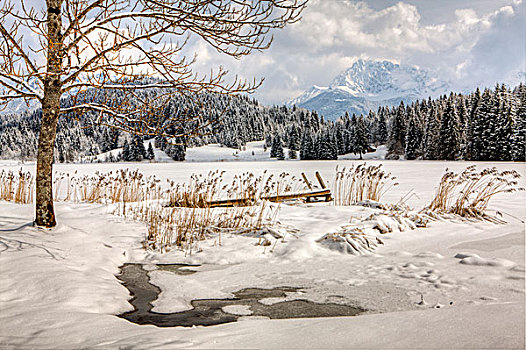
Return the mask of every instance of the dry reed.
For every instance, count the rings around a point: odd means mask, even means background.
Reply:
[[[17,172],[8,171],[2,170],[0,173],[0,200],[11,201],[22,204],[32,203],[33,199],[34,185],[34,179],[30,172],[23,172],[21,169]]]
[[[257,176],[250,172],[235,175],[229,184],[224,184],[224,171],[211,171],[206,176],[193,174],[188,184],[180,184],[169,180],[168,199],[168,206],[175,207],[186,207],[203,208],[210,207],[212,202],[218,200],[237,200],[238,204],[246,206],[256,205],[263,197],[270,196],[277,196],[299,190],[304,190],[306,185],[303,181],[289,174],[284,172],[277,176],[271,174],[267,176],[266,169],[261,176]]]
[[[287,173],[282,173],[278,176],[271,175],[267,176],[266,170],[260,177],[248,172],[234,176],[230,183],[224,184],[224,171],[216,170],[204,175],[193,174],[188,183],[179,184],[168,180],[168,190],[164,192],[163,200],[159,201],[140,202],[134,205],[123,203],[116,208],[115,212],[127,218],[145,222],[148,227],[148,233],[144,243],[144,248],[159,250],[163,252],[175,247],[183,250],[190,255],[198,246],[198,242],[212,235],[216,236],[220,244],[222,234],[242,234],[256,231],[270,225],[274,222],[279,206],[269,204],[260,197],[271,195],[276,195],[296,190],[300,187],[305,186],[300,180]],[[242,199],[243,206],[236,206],[224,208],[211,208],[211,202],[220,198],[225,199]],[[158,202],[165,202],[169,205],[163,206]]]
[[[399,185],[394,180],[396,179],[389,173],[384,172],[381,164],[368,166],[364,163],[354,167],[354,164],[349,168],[336,169],[336,175],[333,184],[333,190],[334,204],[344,206],[352,205],[365,200],[380,201],[383,194],[393,186]],[[386,187],[390,182],[390,186],[387,189]]]
[[[424,209],[432,212],[453,214],[468,218],[473,218],[495,222],[503,222],[487,214],[488,205],[491,198],[500,193],[509,193],[517,191],[524,191],[525,189],[518,186],[518,179],[521,177],[519,173],[513,170],[498,171],[495,167],[483,169],[482,171],[477,171],[475,165],[467,167],[464,171],[458,173],[452,172],[447,169],[441,180],[437,190],[435,196],[429,205]]]
[[[266,226],[271,225],[277,212],[277,206],[270,206],[266,201],[253,206],[224,208],[170,207],[163,207],[158,203],[148,202],[128,206],[127,210],[124,210],[125,203],[121,204],[115,209],[115,213],[134,220],[145,222],[148,228],[148,233],[143,245],[146,249],[157,250],[165,252],[175,248],[183,249],[188,255],[197,249],[198,243],[208,237],[215,235],[221,245],[221,234],[241,234],[259,230]]]
[[[72,177],[67,173],[55,173],[54,181],[55,195],[56,200],[79,202],[102,203],[133,202],[160,199],[163,193],[160,184],[160,180],[154,176],[146,177],[137,170],[120,169],[114,172],[102,173],[97,172],[93,175],[76,176],[76,171]],[[64,184],[65,190],[61,190]]]

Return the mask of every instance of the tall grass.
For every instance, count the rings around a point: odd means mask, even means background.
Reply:
[[[267,176],[266,170],[260,177],[248,172],[234,176],[230,183],[224,183],[224,171],[212,171],[205,175],[192,175],[189,182],[181,184],[170,181],[167,192],[168,206],[164,208],[160,206],[137,206],[124,216],[147,222],[148,228],[148,234],[144,244],[146,248],[164,251],[176,248],[182,249],[189,253],[196,249],[198,242],[211,235],[215,235],[221,245],[221,234],[240,234],[256,231],[274,222],[279,206],[273,205],[260,198],[270,195],[277,195],[296,190],[301,187],[305,186],[303,182],[287,173],[282,173],[278,176],[271,175]],[[212,208],[212,202],[219,199],[226,200],[239,200],[239,205],[223,208]]]
[[[336,174],[332,190],[335,205],[347,206],[352,205],[365,200],[380,201],[383,194],[393,186],[399,185],[395,181],[396,178],[391,176],[391,174],[384,171],[381,164],[368,166],[364,163],[356,166],[352,165],[351,167],[342,169],[336,168]]]
[[[160,199],[163,193],[160,184],[160,180],[153,176],[145,176],[137,170],[132,171],[128,169],[119,169],[119,170],[102,173],[97,172],[93,175],[87,175],[77,176],[76,172],[71,176],[67,173],[55,173],[54,179],[55,199],[60,200],[78,202],[103,203],[132,202]]]
[[[509,193],[517,191],[522,191],[526,190],[518,185],[518,180],[521,176],[518,172],[511,170],[498,171],[495,167],[487,168],[477,172],[476,166],[473,165],[458,173],[446,170],[446,173],[442,177],[434,197],[429,205],[424,209],[434,212],[455,214],[463,217],[474,218],[492,221],[500,221],[486,213],[490,199],[496,195],[502,193]]]
[[[284,172],[276,176],[272,174],[268,175],[266,169],[260,177],[250,172],[234,175],[230,183],[225,183],[224,177],[225,171],[211,171],[206,175],[192,175],[189,182],[181,184],[169,180],[168,197],[168,205],[172,207],[186,207],[205,208],[211,206],[212,201],[223,200],[238,200],[239,205],[247,206],[254,205],[261,201],[261,198],[268,196],[277,196],[295,191],[305,190],[306,185],[303,181],[296,177]]]
[[[146,238],[142,245],[147,249],[165,252],[175,248],[181,249],[190,254],[197,249],[199,242],[213,235],[218,239],[217,243],[221,245],[221,236],[225,234],[241,234],[256,231],[274,222],[278,207],[269,205],[268,202],[262,202],[257,205],[252,206],[223,208],[175,207],[164,207],[156,203],[142,203],[132,206],[128,206],[127,210],[123,210],[124,202],[115,209],[116,214],[122,215],[127,218],[147,223],[148,230]]]
[[[168,205],[172,207],[189,207],[193,208],[206,207],[208,202],[220,195],[220,193],[227,188],[222,183],[222,179],[225,172],[217,170],[215,171],[211,171],[206,175],[196,174],[192,174],[188,183],[177,183],[171,180],[168,180]]]
[[[0,200],[11,201],[22,204],[32,203],[33,199],[34,185],[34,179],[31,173],[20,170],[16,172],[2,170],[0,173]]]

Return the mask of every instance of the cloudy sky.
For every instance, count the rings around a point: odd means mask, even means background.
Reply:
[[[350,66],[359,58],[384,59],[399,63],[409,64],[432,70],[438,77],[449,82],[456,90],[470,90],[477,86],[492,86],[497,82],[518,83],[526,70],[526,19],[525,0],[406,0],[402,1],[380,0],[353,1],[348,0],[310,0],[308,7],[303,13],[303,20],[275,33],[273,46],[265,52],[253,54],[240,60],[222,56],[201,42],[192,42],[188,49],[197,53],[198,58],[195,69],[204,72],[217,65],[223,65],[232,72],[248,78],[266,78],[263,85],[254,96],[265,104],[279,104],[287,101],[314,85],[326,86],[338,74]]]

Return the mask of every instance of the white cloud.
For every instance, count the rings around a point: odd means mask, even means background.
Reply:
[[[520,71],[526,70],[526,45],[524,16],[526,12],[526,7],[524,2],[515,1],[514,5],[504,7],[492,14],[489,18],[491,24],[488,30],[479,38],[466,58],[466,62],[465,75],[471,75],[483,84],[488,85],[502,80],[506,78],[511,79]]]
[[[423,20],[419,10],[426,10],[426,2],[411,4],[402,2],[380,9],[373,9],[367,2],[311,0],[301,22],[294,24],[275,34],[275,40],[270,50],[262,53],[256,53],[239,61],[224,57],[214,52],[207,59],[207,64],[222,64],[245,77],[266,77],[265,83],[255,95],[265,103],[282,103],[313,85],[327,85],[334,76],[348,67],[358,58],[386,59],[416,65],[434,70],[445,80],[460,81],[471,88],[476,84],[486,84],[495,80],[503,81],[510,73],[524,66],[524,31],[518,28],[524,9],[524,2],[517,0],[509,0],[496,10],[492,9],[484,13],[479,5],[476,10],[458,5],[454,8],[448,8],[452,13],[444,23],[430,23]],[[206,66],[197,60],[199,69]]]
[[[285,102],[314,85],[327,85],[336,75],[350,66],[359,58],[384,59],[418,66],[435,70],[442,79],[450,81],[459,88],[471,89],[476,85],[492,85],[497,81],[515,82],[519,71],[526,71],[525,26],[525,0],[404,0],[395,4],[390,0],[310,0],[301,21],[275,33],[275,39],[271,48],[263,52],[255,52],[249,56],[237,60],[219,53],[205,43],[194,38],[188,44],[184,52],[191,58],[197,53],[197,60],[194,66],[195,71],[206,74],[220,66],[224,66],[231,72],[230,79],[236,74],[245,79],[265,78],[263,85],[254,96],[267,104]],[[30,4],[41,7],[41,1],[30,0]],[[139,54],[133,50],[121,54],[133,56]],[[32,36],[27,35],[24,40],[36,41]]]

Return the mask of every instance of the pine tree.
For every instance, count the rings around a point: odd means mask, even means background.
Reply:
[[[458,116],[452,95],[447,101],[445,109],[441,119],[440,128],[438,148],[439,148],[439,159],[448,160],[454,160],[458,157],[460,149],[459,135]]]
[[[405,144],[405,159],[410,160],[417,159],[420,155],[420,151],[422,135],[420,128],[417,125],[416,116],[412,115],[409,120],[406,137]]]
[[[492,94],[489,89],[485,89],[484,93],[482,94],[480,102],[473,120],[472,121],[472,159],[480,161],[485,160],[489,160],[490,156],[490,140],[493,133],[493,123],[495,118],[494,103]]]
[[[377,130],[376,140],[378,144],[383,144],[387,143],[388,135],[385,114],[385,112],[383,108],[382,108],[379,113],[378,121]]]
[[[440,123],[439,118],[438,107],[433,103],[428,110],[425,121],[425,129],[423,138],[423,158],[427,160],[434,160],[438,159],[438,151]]]
[[[112,149],[112,141],[110,132],[107,128],[103,133],[101,142],[99,143],[101,152],[106,152]]]
[[[131,161],[130,148],[129,144],[127,139],[125,139],[121,156],[121,159],[124,161]]]
[[[165,150],[164,150],[166,154],[174,160],[177,161],[184,161],[185,159],[186,147],[184,144],[184,140],[178,138],[173,141],[174,143],[167,144]]]
[[[145,158],[149,160],[154,160],[155,158],[154,150],[150,141],[148,144],[147,152],[146,150],[146,156]]]
[[[515,120],[513,126],[513,135],[512,139],[513,143],[512,152],[513,160],[518,161],[525,161],[526,145],[526,86],[521,84],[518,89],[519,93],[519,105],[516,114]]]
[[[339,155],[345,154],[346,148],[343,127],[344,129],[343,123],[341,120],[337,120],[334,127],[335,129],[335,137],[337,145]]]
[[[389,137],[388,144],[388,148],[387,159],[398,159],[400,155],[404,154],[405,150],[405,139],[406,129],[405,122],[406,124],[405,107],[403,101],[402,101],[399,106],[393,120]]]
[[[312,160],[317,158],[316,151],[314,147],[314,141],[312,133],[309,128],[307,131],[303,133],[302,141],[300,151],[300,159],[303,160]]]
[[[496,102],[499,104],[498,111],[495,122],[495,132],[493,140],[495,144],[495,150],[491,160],[508,161],[512,159],[512,145],[511,141],[513,140],[513,122],[516,112],[514,104],[510,94],[505,85],[502,85],[500,91],[500,102]]]
[[[154,143],[155,147],[163,151],[164,151],[167,144],[167,141],[165,137],[160,135],[159,135],[154,138]]]
[[[266,134],[264,146],[267,148],[272,147],[272,142],[273,140],[272,135],[268,134],[267,136]]]
[[[358,153],[357,144],[357,138],[356,134],[357,124],[357,118],[354,113],[351,118],[347,119],[344,132],[345,146],[345,153],[351,153],[355,154]]]
[[[484,131],[488,121],[486,116],[490,113],[491,105],[491,92],[486,88],[481,96],[479,88],[477,89],[471,111],[470,126],[471,140],[468,144],[468,151],[471,156],[469,159],[474,160],[483,160],[487,158],[486,140],[484,137]]]
[[[133,142],[135,145],[136,159],[134,160],[139,161],[140,161],[146,158],[146,150],[144,146],[143,138],[140,136],[135,135]]]
[[[114,128],[113,128],[109,131],[111,143],[110,144],[110,149],[115,149],[119,147],[119,140],[120,132],[118,129]]]
[[[288,139],[288,148],[296,151],[300,149],[300,140],[301,142],[299,131],[297,127],[296,127],[294,123],[291,127]]]
[[[360,116],[357,121],[356,125],[355,138],[355,149],[358,154],[359,152],[359,158],[362,159],[362,154],[367,152],[369,149],[369,137],[367,129],[364,120],[363,116]]]
[[[338,155],[337,146],[336,140],[331,134],[329,130],[325,130],[324,132],[319,134],[317,138],[318,140],[318,152],[317,159],[326,160],[336,160]]]
[[[460,159],[466,159],[467,148],[469,140],[468,139],[468,135],[467,131],[469,130],[469,114],[466,105],[465,99],[463,95],[459,95],[457,103],[458,108],[457,109],[458,116],[459,122],[459,132],[460,154]]]
[[[280,160],[284,160],[284,152],[282,143],[280,135],[276,135],[273,140],[272,142],[272,146],[270,152],[270,157],[272,158],[276,158]]]
[[[297,151],[293,149],[289,149],[288,154],[288,158],[291,159],[297,159]]]
[[[488,152],[487,156],[487,160],[495,161],[500,159],[501,150],[499,147],[499,127],[501,123],[501,117],[504,113],[503,103],[502,96],[502,91],[499,85],[497,84],[494,92],[492,95],[492,99],[489,116],[489,122],[485,130],[485,138],[487,142],[487,148]]]

